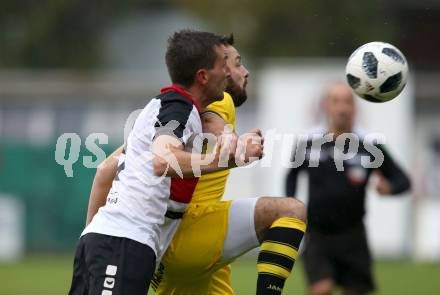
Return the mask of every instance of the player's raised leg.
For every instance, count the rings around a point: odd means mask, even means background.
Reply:
[[[257,294],[281,294],[285,279],[289,276],[297,256],[297,251],[306,227],[306,209],[303,203],[293,198],[275,197],[261,197],[257,198],[240,199],[233,201],[229,211],[227,232],[220,263],[230,262],[248,251],[261,245],[261,251],[258,258],[258,271]]]
[[[255,214],[255,220],[256,232],[261,244],[261,249],[258,258],[257,267],[258,271],[257,290],[256,295],[277,294],[282,294],[285,281],[291,272],[298,255],[298,250],[306,228],[306,209],[303,203],[295,199],[289,198],[260,198],[257,204]]]

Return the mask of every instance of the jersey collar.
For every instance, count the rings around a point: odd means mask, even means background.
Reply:
[[[179,93],[191,101],[193,105],[197,108],[197,109],[200,114],[200,107],[199,105],[190,94],[180,87],[174,84],[174,85],[167,86],[161,89],[160,90],[161,93],[163,93],[171,91],[175,91]]]

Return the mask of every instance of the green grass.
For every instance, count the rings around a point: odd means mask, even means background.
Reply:
[[[375,277],[378,289],[375,295],[436,295],[440,294],[440,264],[416,264],[411,262],[395,261],[378,261],[375,265]],[[233,275],[233,284],[237,294],[240,295],[254,294],[253,287],[256,283],[256,277],[255,262],[247,260],[242,260],[232,265]],[[302,265],[299,264],[295,266],[293,274],[287,281],[283,294],[297,294],[306,295],[305,279]]]
[[[19,263],[15,264],[0,264],[0,273],[1,289],[0,293],[6,295],[60,295],[67,294],[71,278],[72,270],[72,264],[73,258],[69,257],[53,256],[33,256],[25,259]]]
[[[72,268],[72,257],[60,256],[31,256],[16,264],[0,264],[0,294],[9,295],[58,295],[67,294],[70,283]],[[417,294],[424,295],[440,295],[440,264],[416,264],[403,261],[378,261],[375,268],[377,283],[379,288],[378,295],[413,295]],[[250,295],[255,294],[254,289],[256,278],[255,262],[251,259],[247,258],[238,261],[233,264],[233,285],[237,295]],[[299,263],[295,268],[293,276],[287,282],[284,294],[305,294],[304,275],[302,271],[302,267]]]

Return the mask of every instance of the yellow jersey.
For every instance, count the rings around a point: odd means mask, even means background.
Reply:
[[[221,200],[225,190],[227,179],[229,175],[229,169],[208,174],[202,175],[197,184],[190,203],[200,203],[204,202],[217,201]],[[232,97],[228,93],[224,92],[224,98],[220,101],[215,102],[209,105],[203,112],[213,112],[220,116],[231,129],[235,132],[235,106]]]
[[[197,184],[190,203],[184,215],[177,231],[162,260],[161,265],[152,282],[153,287],[156,291],[156,295],[188,295],[203,294],[220,295],[233,294],[230,276],[230,267],[219,262],[223,249],[223,244],[227,233],[229,210],[232,201],[221,201],[229,174],[229,170],[225,170],[208,174],[202,175]],[[217,114],[235,131],[235,107],[232,97],[225,92],[223,100],[210,104],[204,112],[213,112]]]

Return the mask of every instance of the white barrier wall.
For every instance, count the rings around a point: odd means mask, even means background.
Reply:
[[[265,133],[266,141],[265,149],[266,157],[252,169],[244,168],[233,170],[227,188],[226,197],[231,198],[266,195],[284,195],[284,183],[287,171],[285,167],[291,153],[292,139],[285,133],[298,134],[305,133],[320,122],[319,102],[325,87],[331,81],[344,79],[344,60],[287,60],[269,63],[260,71],[256,82],[258,105],[256,114],[239,110],[237,117],[238,130],[243,131],[248,128],[256,126],[261,127]],[[358,126],[366,131],[383,133],[386,137],[388,148],[396,160],[408,171],[411,163],[411,152],[413,125],[413,93],[411,85],[408,85],[402,94],[394,101],[381,104],[376,104],[357,99],[358,107]],[[400,256],[409,252],[412,228],[410,209],[411,200],[407,194],[397,198],[377,196],[371,189],[367,201],[367,213],[366,223],[369,229],[370,243],[375,254],[383,256]],[[301,186],[298,191],[298,198],[305,200],[307,187]],[[306,183],[303,178],[299,183]]]
[[[22,202],[13,196],[0,194],[0,263],[7,262],[14,262],[21,258],[24,252],[25,241],[24,240],[24,222],[25,218],[24,209]]]

